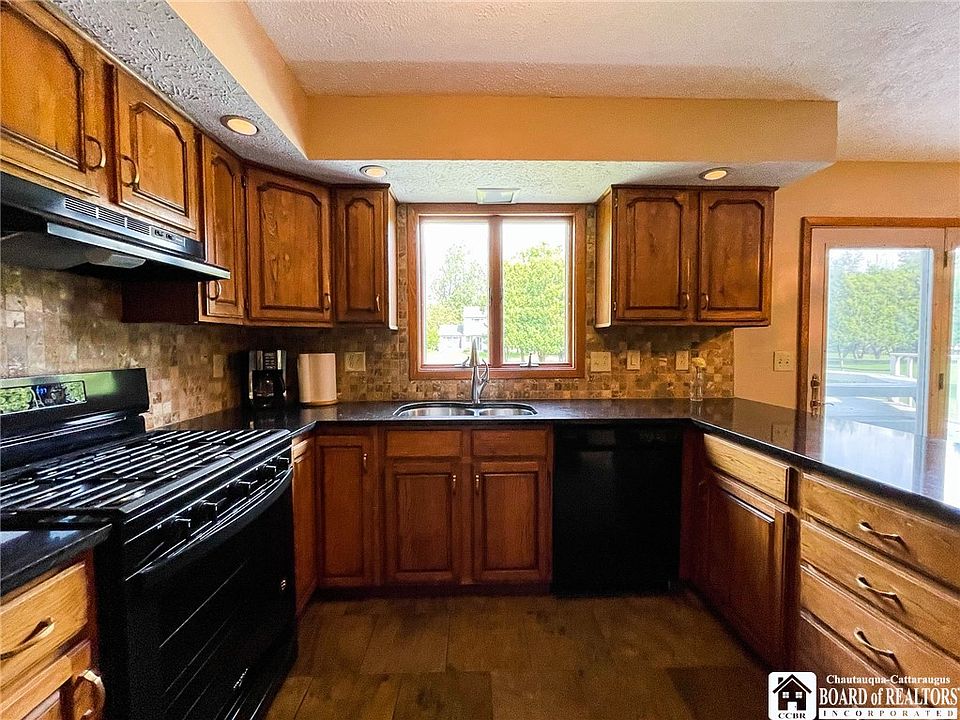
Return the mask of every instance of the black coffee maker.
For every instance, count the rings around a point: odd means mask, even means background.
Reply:
[[[248,403],[253,409],[281,408],[285,405],[286,395],[286,350],[253,350],[248,353],[248,378],[247,399]]]

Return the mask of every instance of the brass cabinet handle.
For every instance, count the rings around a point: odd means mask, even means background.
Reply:
[[[859,587],[883,598],[892,600],[898,603],[900,602],[898,595],[893,591],[884,591],[873,587],[863,575],[858,575],[856,578],[856,582]]]
[[[87,165],[88,169],[101,169],[105,167],[106,163],[106,155],[102,143],[96,138],[86,134],[85,139],[86,141],[95,145],[98,151],[99,157],[98,161],[96,163]]]
[[[858,527],[860,530],[876,537],[882,540],[903,543],[903,539],[899,534],[891,533],[886,533],[875,530],[867,521],[860,521]]]
[[[703,292],[705,293],[701,293],[701,309],[705,310],[709,308],[710,301],[709,297],[709,293]]]
[[[377,312],[380,312],[382,308],[381,305],[381,297],[378,293],[375,297],[375,308]]]
[[[690,296],[689,292],[685,291],[681,293],[681,309],[687,309],[689,306]]]
[[[131,164],[133,171],[133,176],[129,183],[123,181],[121,175],[121,183],[129,187],[138,187],[140,180],[140,173],[139,168],[135,160],[128,155],[122,154],[120,159]]]
[[[213,281],[208,281],[208,291],[207,296],[210,301],[217,301],[221,297],[223,288],[221,280],[217,280]],[[209,291],[211,285],[214,287],[214,291],[212,295]]]
[[[368,463],[368,453],[364,452],[361,459],[361,468],[363,473],[367,473]]]
[[[457,475],[452,473],[451,480],[452,492],[454,493],[456,492],[457,480]]]
[[[56,625],[55,621],[50,616],[40,621],[27,638],[14,647],[7,651],[0,652],[0,660],[5,660],[21,653],[38,644],[53,633]]]
[[[890,658],[892,660],[896,660],[895,654],[893,651],[880,648],[870,643],[866,637],[865,633],[861,629],[857,629],[854,634],[854,638],[862,645],[876,654]]]
[[[330,292],[325,292],[323,295],[323,310],[326,311],[330,310],[332,303],[332,298]]]
[[[475,477],[475,490],[476,494],[480,494],[481,483],[481,479],[480,474],[476,474]]]
[[[103,681],[100,675],[92,669],[88,669],[79,675],[79,679],[91,683],[94,689],[94,707],[85,711],[81,717],[81,720],[86,720],[89,718],[99,717],[105,706],[106,697],[106,693]]]

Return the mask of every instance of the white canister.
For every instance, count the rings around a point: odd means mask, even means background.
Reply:
[[[313,353],[311,354],[299,354],[298,359],[299,393],[301,404],[311,406],[331,405],[337,403],[336,372],[336,355],[332,353]]]

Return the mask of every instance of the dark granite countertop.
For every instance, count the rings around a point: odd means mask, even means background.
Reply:
[[[110,529],[109,525],[95,525],[90,527],[45,529],[11,530],[0,530],[0,595],[15,589],[53,568],[67,563],[83,552],[92,548],[107,538]]]
[[[907,504],[949,522],[960,522],[960,444],[847,420],[827,419],[772,405],[741,399],[708,399],[700,403],[669,399],[637,400],[522,400],[536,407],[536,416],[504,417],[395,418],[392,413],[404,402],[356,402],[316,408],[290,407],[284,410],[253,413],[239,409],[210,414],[174,426],[182,428],[280,428],[298,434],[309,431],[319,424],[476,424],[667,422],[691,422],[705,430],[723,435],[802,467],[820,471]]]

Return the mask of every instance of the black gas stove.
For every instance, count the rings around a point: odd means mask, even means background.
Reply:
[[[295,651],[289,437],[283,430],[145,430],[140,414],[149,407],[145,372],[141,369],[109,372],[0,380],[0,519],[5,529],[111,523],[111,537],[95,551],[101,658],[108,698],[107,717],[111,720],[245,720],[262,716]]]

